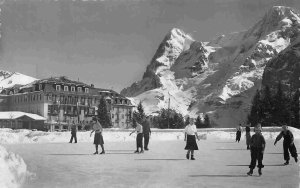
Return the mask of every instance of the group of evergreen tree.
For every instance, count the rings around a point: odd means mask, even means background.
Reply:
[[[203,122],[200,117],[201,116],[197,116],[195,123],[196,127],[199,128],[210,128],[211,126],[210,120],[208,115],[206,114],[205,113],[204,120]]]
[[[167,128],[173,129],[177,129],[184,128],[188,123],[189,125],[189,118],[188,116],[185,120],[182,114],[173,109],[161,109],[158,114],[158,115],[151,118],[151,123],[153,127],[164,129]],[[110,115],[107,108],[106,100],[103,98],[101,98],[99,103],[97,112],[99,121],[104,128],[107,128],[112,126]],[[132,119],[131,119],[133,128],[134,127],[136,127],[136,123],[138,123],[142,124],[145,117],[146,117],[142,103],[143,102],[140,102],[137,107],[137,111],[132,112]],[[200,118],[200,116],[198,116],[195,123],[198,129],[199,128],[206,128],[210,127],[210,123],[209,116],[206,114],[203,122]]]
[[[251,126],[255,126],[257,123],[261,123],[263,127],[264,126],[276,126],[282,123],[286,123],[290,126],[297,127],[295,128],[300,128],[299,121],[299,102],[300,92],[297,90],[293,92],[289,92],[289,94],[285,94],[282,89],[282,84],[278,82],[277,89],[271,90],[269,86],[264,87],[262,90],[257,90],[255,95],[253,99],[251,109],[247,119]]]

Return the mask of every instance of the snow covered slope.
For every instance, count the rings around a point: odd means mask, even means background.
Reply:
[[[145,112],[149,114],[155,114],[159,109],[168,107],[168,102],[170,97],[170,106],[175,109],[186,115],[196,116],[202,113],[208,113],[215,126],[224,127],[231,127],[236,125],[245,121],[248,112],[250,108],[251,101],[257,88],[261,88],[262,76],[267,62],[291,44],[296,38],[300,32],[300,18],[296,11],[289,7],[277,6],[272,8],[252,27],[246,31],[232,33],[228,35],[223,35],[207,43],[199,42],[195,41],[181,30],[173,29],[171,33],[175,31],[181,35],[172,35],[171,39],[163,40],[158,50],[146,71],[151,67],[152,74],[147,77],[148,80],[155,80],[155,84],[149,84],[149,82],[145,82],[145,77],[139,82],[128,88],[124,89],[121,93],[126,96],[131,96],[136,103],[142,101],[145,108]],[[170,35],[168,34],[165,39]]]
[[[4,71],[0,70],[0,92],[3,90],[1,89],[13,87],[15,85],[25,85],[30,83],[38,79],[28,76],[27,76],[17,72],[12,72]]]

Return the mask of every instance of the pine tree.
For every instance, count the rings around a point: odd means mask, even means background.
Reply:
[[[211,125],[210,124],[210,120],[208,115],[206,114],[204,117],[204,123],[205,127],[209,128]]]
[[[252,124],[250,125],[253,126],[254,126],[261,121],[262,117],[262,103],[260,97],[261,99],[260,92],[261,91],[257,90],[255,95],[252,101],[252,105],[251,107],[250,114],[248,116],[248,123]]]
[[[277,91],[274,97],[273,102],[272,119],[273,120],[272,123],[276,124],[283,123],[287,123],[289,119],[288,109],[286,108],[287,106],[286,104],[287,100],[282,90],[282,86],[280,82],[279,82],[277,87]]]
[[[300,93],[298,89],[294,94],[292,99],[290,103],[290,108],[291,108],[290,112],[292,117],[292,121],[291,121],[290,125],[297,128],[300,128],[299,115],[300,108],[299,103],[299,101]]]
[[[197,128],[203,128],[202,125],[201,119],[200,116],[197,116],[195,124]]]
[[[144,108],[141,101],[140,102],[137,107],[137,112],[138,112],[137,116],[137,120],[139,123],[143,123],[141,121],[143,120],[145,116],[146,116],[144,112]]]
[[[270,126],[273,120],[272,119],[273,109],[274,107],[270,88],[271,87],[267,86],[263,89],[262,102],[262,110],[260,114],[261,118],[264,123],[264,126]]]
[[[99,121],[102,126],[108,128],[106,127],[111,127],[111,121],[110,114],[108,113],[106,101],[103,97],[100,100],[100,104],[99,102],[97,113],[98,111],[98,117]]]

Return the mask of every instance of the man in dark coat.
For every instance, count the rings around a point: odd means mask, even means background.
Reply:
[[[149,116],[145,118],[144,117],[143,126],[144,144],[144,148],[145,150],[149,150],[148,146],[151,133],[150,124],[150,118]]]
[[[74,137],[75,143],[77,143],[77,134],[76,136],[77,131],[77,127],[73,121],[73,123],[71,127],[71,138],[69,143],[72,143]]]
[[[296,164],[298,161],[298,157],[296,148],[294,144],[294,138],[292,133],[288,128],[286,124],[283,124],[282,126],[282,130],[278,136],[276,138],[274,145],[283,137],[284,138],[283,143],[284,156],[284,160],[287,161],[283,164],[287,165],[289,164],[290,156],[289,157],[289,152],[290,152],[292,157],[294,157]]]

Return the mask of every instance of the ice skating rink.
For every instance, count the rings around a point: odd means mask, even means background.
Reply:
[[[299,161],[297,165],[292,157],[289,166],[282,166],[284,162],[283,158],[282,141],[278,142],[276,148],[273,144],[274,140],[268,140],[263,162],[265,166],[262,176],[258,176],[257,169],[254,170],[253,176],[247,176],[248,168],[250,161],[250,151],[246,149],[245,141],[243,140],[239,143],[229,140],[220,140],[204,140],[198,141],[199,150],[195,152],[196,161],[190,161],[185,158],[186,151],[184,150],[185,142],[180,140],[174,141],[150,141],[149,150],[142,154],[134,154],[135,146],[135,142],[131,141],[121,142],[105,142],[106,155],[92,155],[95,150],[93,143],[79,143],[75,144],[65,143],[58,143],[12,144],[4,145],[8,150],[20,155],[24,160],[29,171],[34,174],[28,177],[23,187],[28,188],[43,188],[76,187],[80,188],[107,187],[185,187],[215,188],[217,187],[234,188],[266,187],[273,188],[298,188],[300,180],[299,175]],[[298,152],[300,151],[300,140],[295,141]]]

